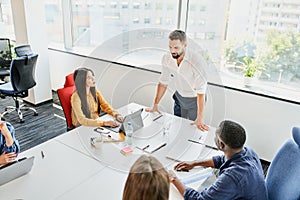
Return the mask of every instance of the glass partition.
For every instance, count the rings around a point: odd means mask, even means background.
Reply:
[[[64,41],[63,23],[62,14],[62,4],[61,0],[45,0],[45,12],[46,24],[49,42],[52,43],[61,43],[61,45]]]
[[[13,22],[11,5],[10,0],[1,0],[0,3],[0,28],[1,38],[8,38],[12,40],[15,40],[15,36]]]

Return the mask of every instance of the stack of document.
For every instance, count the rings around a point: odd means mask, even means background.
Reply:
[[[183,145],[174,145],[174,147],[170,150],[166,156],[168,159],[176,161],[193,161],[198,159],[201,154],[202,151],[204,147],[205,146],[185,141],[181,144]]]
[[[183,176],[179,177],[182,183],[186,185],[197,182],[202,181],[205,179],[214,175],[213,170],[213,169],[209,167],[210,168],[205,168],[197,172],[190,174],[191,173],[186,173],[186,176]]]

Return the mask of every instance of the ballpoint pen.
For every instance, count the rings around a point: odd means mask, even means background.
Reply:
[[[143,151],[148,148],[149,148],[150,145],[149,144],[144,147],[143,148],[137,147],[136,148]]]
[[[166,158],[172,160],[176,162],[183,162],[180,160],[175,158],[169,157],[171,156],[166,156]]]
[[[216,150],[220,150],[216,147],[215,147],[208,145],[205,144],[194,140],[188,139],[189,142],[191,142],[203,145],[208,148]]]
[[[157,117],[152,120],[155,121],[163,116],[164,115],[161,115],[157,116]]]
[[[141,149],[143,150],[147,149],[150,145],[149,144],[143,148]]]
[[[43,159],[45,156],[43,151],[41,151],[41,155]]]
[[[154,149],[150,152],[151,154],[157,151],[163,147],[167,145],[167,143],[164,143],[158,146],[158,147]]]

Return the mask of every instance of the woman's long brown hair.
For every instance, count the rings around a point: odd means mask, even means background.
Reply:
[[[78,94],[81,101],[81,108],[84,114],[87,118],[88,118],[92,117],[90,115],[89,107],[87,103],[86,84],[87,72],[90,71],[93,75],[94,77],[94,73],[91,69],[85,68],[79,68],[74,71],[74,79],[76,90]],[[93,96],[98,105],[99,105],[98,99],[97,99],[96,95],[96,91],[95,87],[91,87],[90,89],[91,93]],[[99,113],[99,110],[98,111]]]
[[[165,200],[169,199],[169,190],[170,184],[168,174],[161,163],[154,157],[150,156],[142,155],[134,164],[131,168],[130,172],[127,179],[123,193],[123,200]]]

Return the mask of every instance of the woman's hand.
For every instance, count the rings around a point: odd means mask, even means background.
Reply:
[[[103,126],[118,127],[119,125],[114,121],[104,121],[103,124]]]
[[[124,120],[122,115],[120,114],[116,114],[115,117],[117,121],[122,122],[124,121],[122,120]]]

